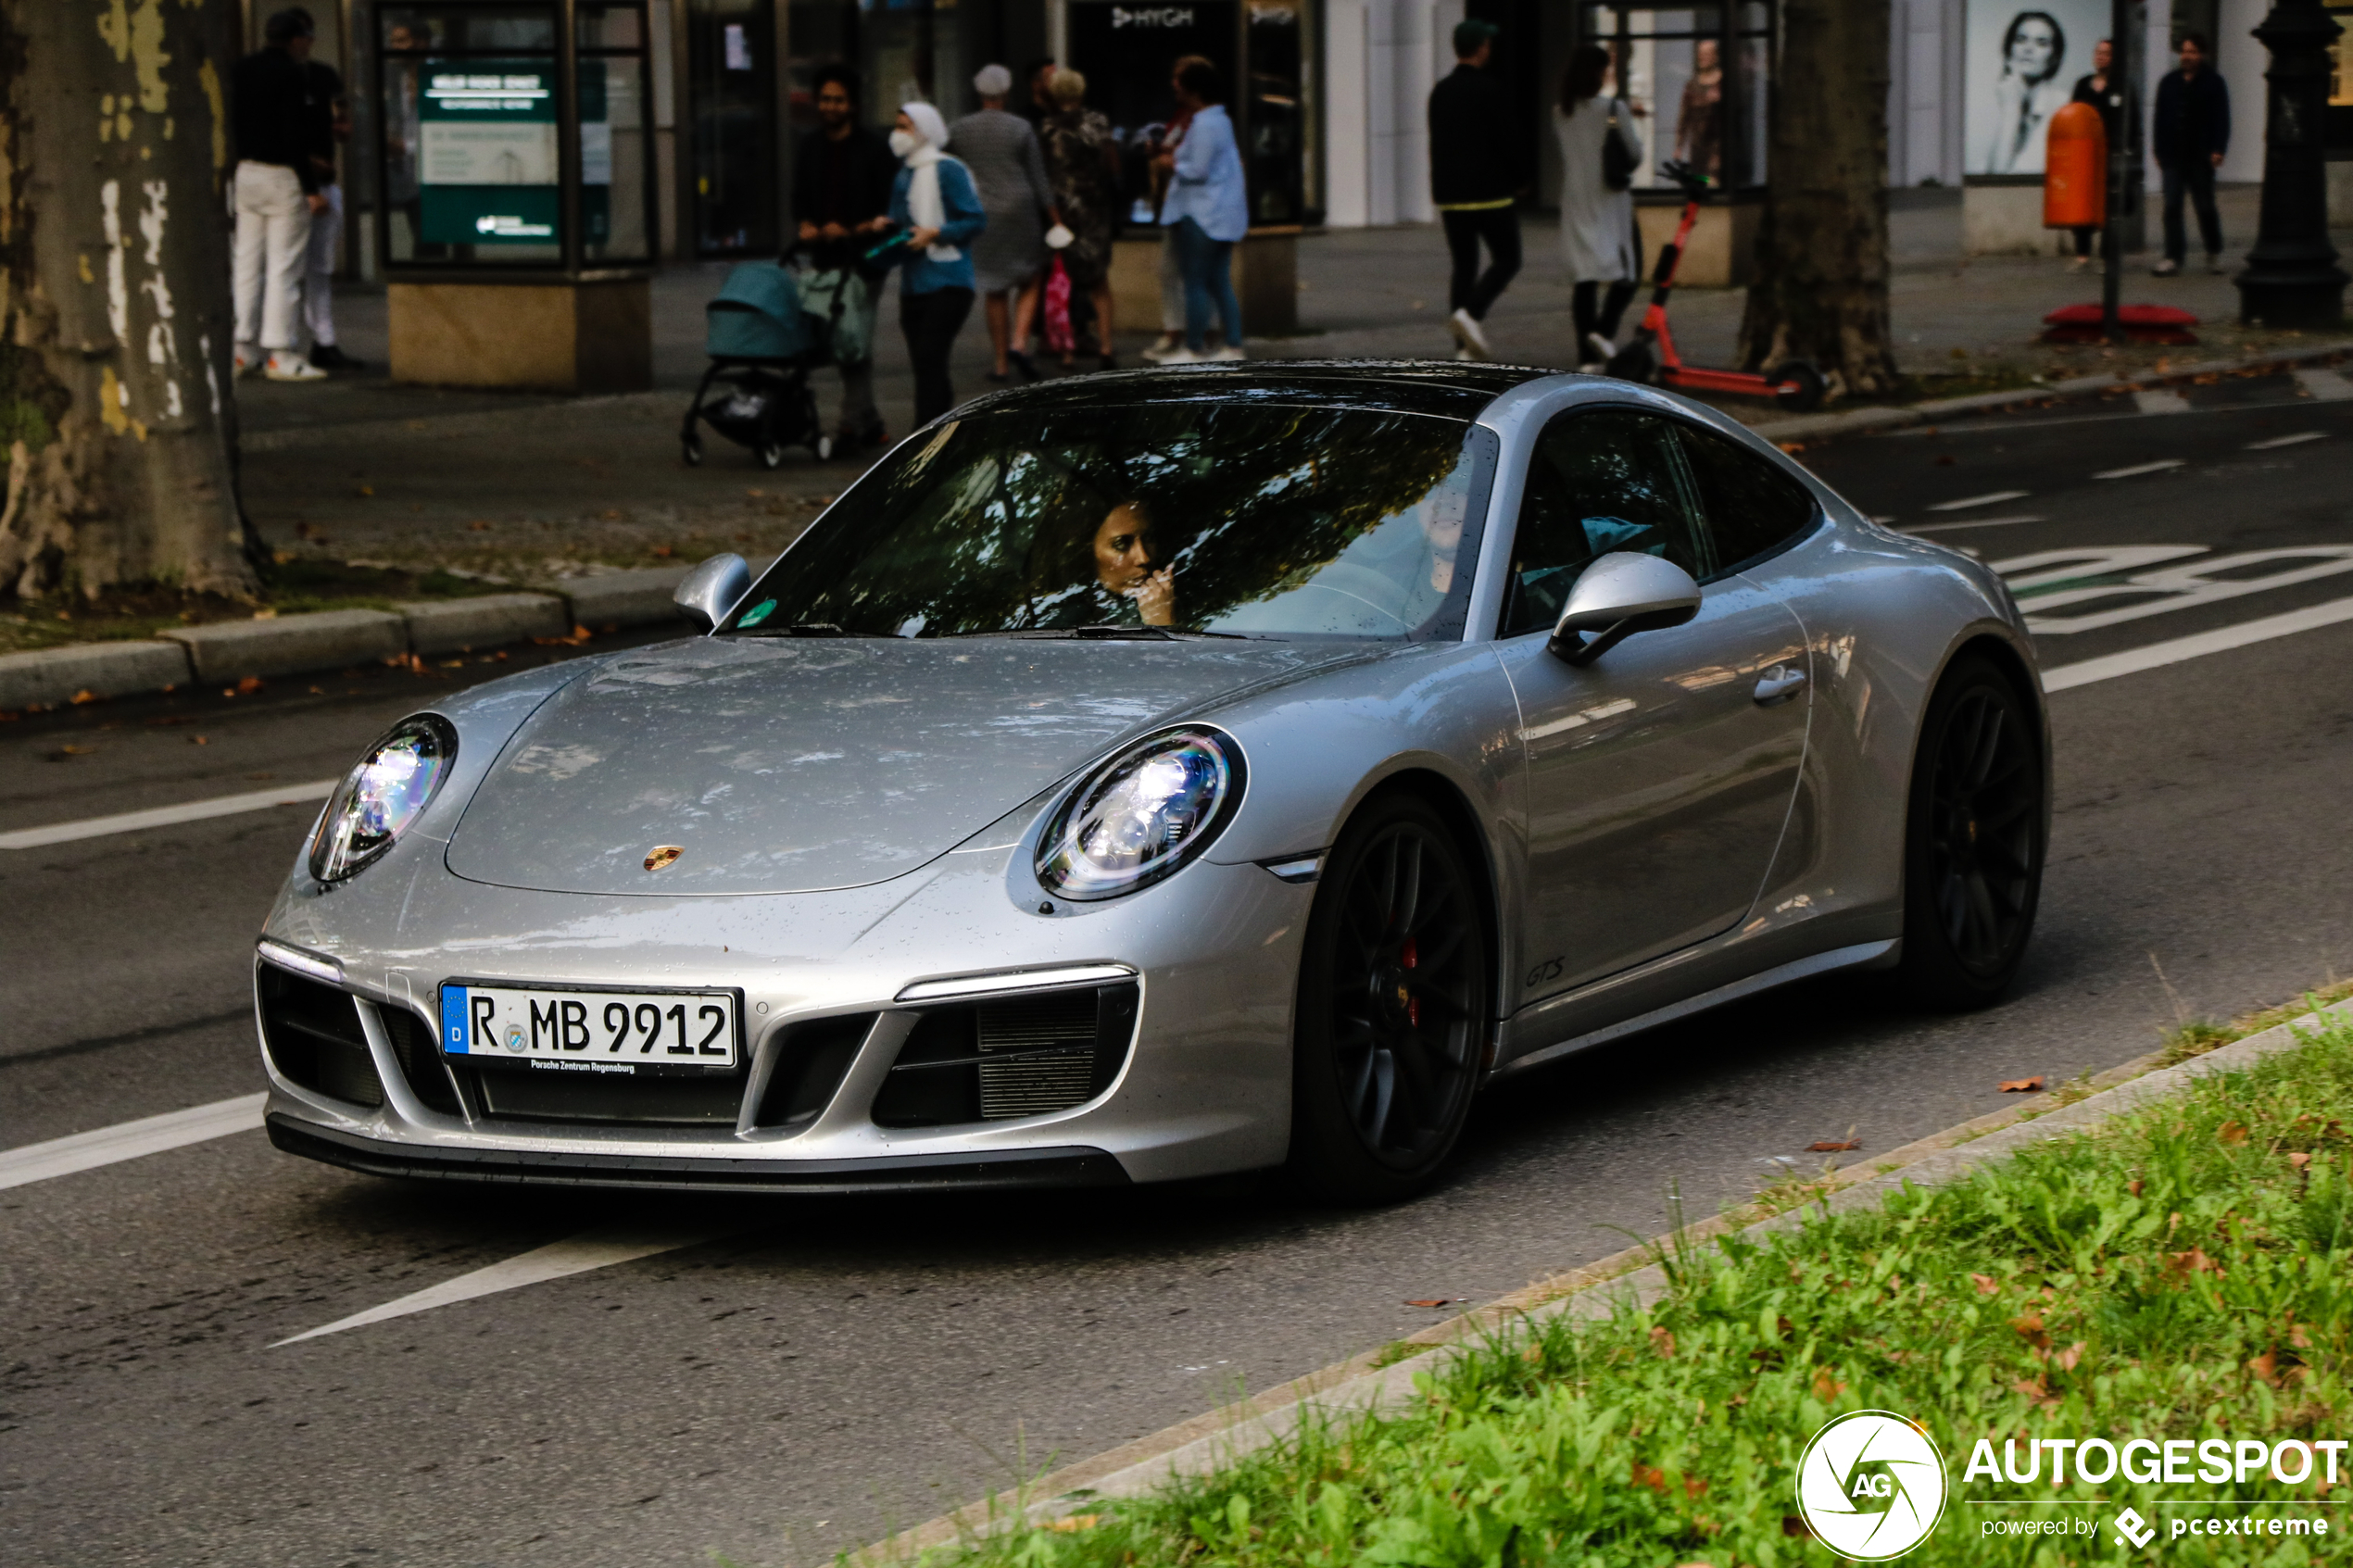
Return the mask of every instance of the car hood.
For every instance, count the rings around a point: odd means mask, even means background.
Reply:
[[[448,868],[466,880],[542,891],[660,896],[783,893],[859,886],[903,874],[943,854],[1132,733],[1214,698],[1280,680],[1362,651],[1316,645],[993,639],[943,641],[701,639],[617,658],[556,694],[514,734],[468,805],[447,846]],[[649,873],[648,856],[663,845],[682,850],[671,864]]]

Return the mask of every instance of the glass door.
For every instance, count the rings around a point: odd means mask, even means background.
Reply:
[[[778,251],[778,205],[774,0],[690,0],[688,17],[695,228],[699,255],[773,255]]]

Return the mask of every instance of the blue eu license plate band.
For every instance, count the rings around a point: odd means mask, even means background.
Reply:
[[[441,989],[442,1051],[448,1054],[462,1055],[468,1052],[467,1037],[469,1030],[468,992],[464,986],[444,985]]]

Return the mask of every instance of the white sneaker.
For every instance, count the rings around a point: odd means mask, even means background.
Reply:
[[[1156,356],[1156,362],[1164,366],[1183,365],[1208,362],[1213,357],[1207,353],[1196,354],[1183,345],[1177,345]]]
[[[2177,275],[2181,270],[2180,263],[2170,258],[2163,258],[2149,269],[2151,275],[2157,277],[2168,277]]]
[[[1596,331],[1587,333],[1586,345],[1593,358],[1604,365],[1615,358],[1618,351],[1618,345]]]
[[[1209,360],[1220,362],[1239,362],[1247,360],[1247,354],[1241,345],[1226,343],[1206,356]]]
[[[1589,361],[1579,364],[1578,373],[1592,375],[1601,375],[1605,370],[1605,363],[1599,361]]]
[[[1141,358],[1155,364],[1167,362],[1169,354],[1183,350],[1181,341],[1164,340],[1141,351]]]
[[[1470,315],[1466,308],[1457,308],[1449,317],[1449,325],[1459,345],[1469,351],[1475,359],[1485,360],[1491,358],[1491,352],[1481,323]]]
[[[233,354],[233,376],[241,377],[251,375],[259,370],[263,356],[257,346],[249,345],[236,345]]]
[[[2071,274],[2082,273],[2090,268],[2091,258],[2087,256],[2079,255],[2070,258],[2067,270]]]
[[[1478,358],[1467,345],[1457,348],[1453,357],[1454,360],[1477,362]]]
[[[274,382],[301,383],[329,379],[327,372],[312,365],[305,358],[289,351],[271,352],[262,373],[267,380]]]

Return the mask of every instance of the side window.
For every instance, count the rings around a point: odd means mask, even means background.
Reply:
[[[1715,433],[1687,426],[1681,429],[1682,442],[1701,503],[1706,531],[1718,571],[1730,571],[1777,549],[1810,527],[1818,515],[1814,498],[1802,484],[1764,458]]]
[[[1595,556],[1619,551],[1663,556],[1700,579],[1709,574],[1708,558],[1694,527],[1694,510],[1682,481],[1671,426],[1657,417],[1628,409],[1567,412],[1554,419],[1541,434],[1531,458],[1517,530],[1501,633],[1508,637],[1554,626],[1579,575]]]

